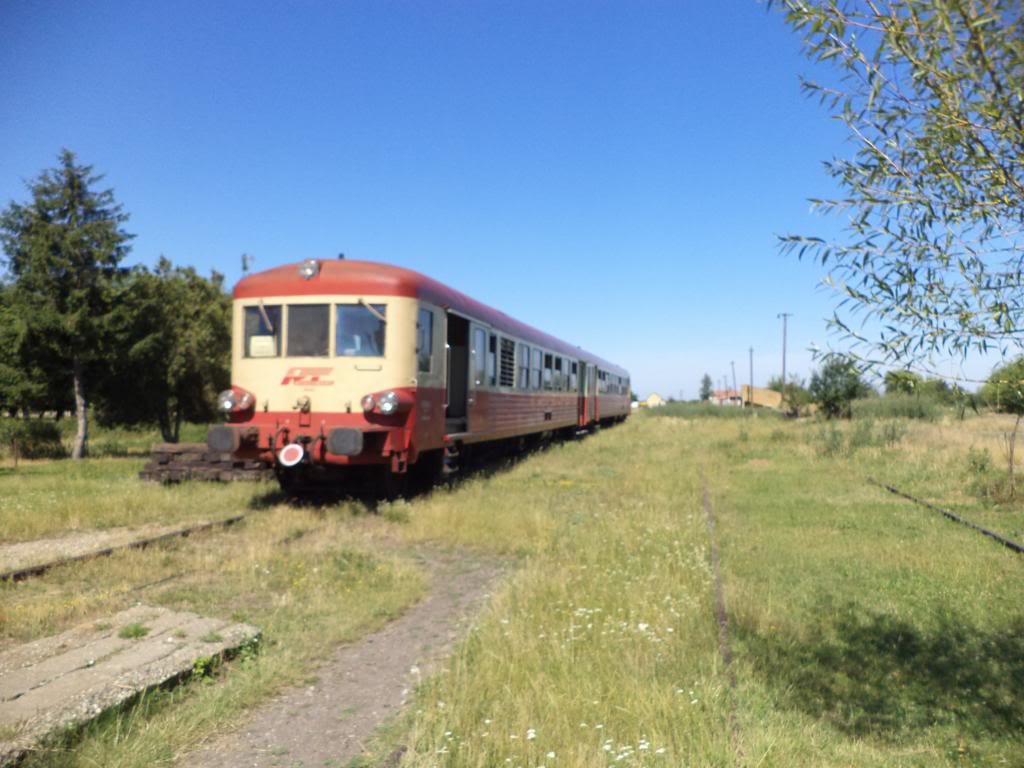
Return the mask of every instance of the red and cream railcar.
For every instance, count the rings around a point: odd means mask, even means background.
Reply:
[[[210,429],[208,440],[211,449],[274,462],[282,479],[331,468],[380,466],[401,475],[421,461],[439,466],[444,450],[455,456],[460,447],[584,428],[624,419],[631,410],[628,372],[535,329],[414,271],[377,263],[342,260],[308,260],[244,277],[234,289],[232,387],[218,398],[228,423]]]

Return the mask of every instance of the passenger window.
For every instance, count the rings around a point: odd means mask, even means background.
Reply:
[[[257,305],[244,308],[244,357],[252,358],[278,357],[280,353],[281,323],[281,305]]]
[[[550,391],[553,387],[553,356],[546,352],[544,356],[543,383],[543,388]]]
[[[418,313],[417,325],[416,350],[419,372],[430,372],[432,364],[433,340],[433,312],[426,309],[420,309]]]
[[[531,348],[531,385],[533,389],[540,390],[542,382],[542,353],[539,349]]]
[[[497,336],[491,333],[489,340],[487,358],[487,382],[489,386],[496,386],[497,382],[497,375],[496,371],[497,365]]]
[[[324,304],[316,305],[288,305],[288,320],[286,354],[293,357],[306,356],[328,356],[329,305]]]
[[[472,366],[473,374],[472,378],[475,386],[480,386],[484,384],[486,366],[485,364],[486,334],[484,330],[479,328],[474,329],[472,355]]]
[[[578,366],[577,362],[571,362],[569,380],[569,389],[574,392],[577,388],[578,382]]]
[[[554,390],[564,390],[563,359],[556,356],[554,359],[554,368],[555,372],[554,377]]]
[[[519,344],[517,352],[518,370],[517,388],[524,390],[529,389],[529,367],[530,351],[528,346],[524,344]]]
[[[336,356],[375,357],[383,356],[385,352],[386,304],[336,304]]]

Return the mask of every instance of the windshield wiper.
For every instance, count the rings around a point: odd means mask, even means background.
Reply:
[[[374,307],[361,298],[358,300],[359,304],[363,306],[379,321],[386,324],[386,316]]]

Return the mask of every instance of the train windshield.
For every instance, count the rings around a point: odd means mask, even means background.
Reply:
[[[244,355],[251,358],[270,357],[278,357],[280,353],[281,305],[265,305],[261,303],[257,306],[244,307],[244,332],[245,342]]]
[[[383,356],[385,348],[386,304],[367,304],[336,304],[336,355],[341,356],[369,356],[376,357]]]
[[[288,356],[327,356],[329,335],[329,304],[301,304],[288,306],[287,352]]]

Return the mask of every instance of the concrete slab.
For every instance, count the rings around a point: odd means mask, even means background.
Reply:
[[[0,654],[0,766],[11,765],[29,751],[66,728],[77,727],[145,691],[191,672],[197,660],[220,656],[260,637],[257,627],[156,607],[139,605],[105,619],[81,625],[58,635],[19,646]]]
[[[220,526],[230,525],[242,519],[244,515],[236,515],[219,521],[203,521],[174,525],[151,525],[132,528],[128,527],[81,531],[60,536],[0,545],[0,580],[16,580],[44,572],[54,566],[106,555],[118,549],[144,546]]]

